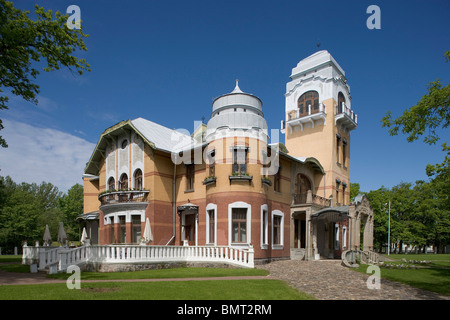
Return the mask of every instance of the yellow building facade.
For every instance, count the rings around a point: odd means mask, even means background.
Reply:
[[[369,210],[362,216],[349,199],[350,173],[350,131],[357,127],[357,119],[350,106],[350,92],[343,71],[327,51],[321,51],[301,61],[294,69],[287,85],[285,115],[282,130],[285,135],[285,148],[276,141],[269,142],[269,132],[263,112],[262,101],[254,95],[242,91],[237,82],[233,91],[213,100],[211,116],[207,124],[199,123],[193,134],[178,132],[142,118],[120,122],[102,133],[84,172],[84,213],[79,219],[87,228],[93,243],[104,244],[133,244],[143,242],[143,233],[147,219],[151,227],[151,239],[144,239],[150,245],[203,246],[228,246],[245,249],[253,247],[256,260],[267,261],[274,259],[315,259],[335,257],[361,240],[352,236],[363,223],[368,235],[364,237],[365,247],[370,248],[370,230],[373,226]]]

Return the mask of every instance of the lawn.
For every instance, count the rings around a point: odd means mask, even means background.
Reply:
[[[393,268],[381,267],[380,271],[382,278],[407,284],[419,288],[445,295],[450,295],[450,254],[392,254],[388,257],[395,260],[393,261],[389,261],[384,264],[397,265],[414,265],[418,267],[416,269],[406,268]],[[431,261],[431,263],[424,264],[409,262],[411,260],[422,260]],[[366,273],[367,265],[361,265],[358,271]],[[407,262],[402,261],[404,258]]]
[[[279,280],[207,280],[205,281],[175,281],[153,282],[111,282],[81,283],[81,290],[68,289],[65,284],[55,284],[0,286],[0,300],[31,300],[35,299],[44,300],[310,300],[311,296],[301,293]]]
[[[197,268],[175,268],[171,269],[147,270],[142,271],[106,273],[86,272],[81,272],[81,290],[69,290],[65,284],[17,285],[0,286],[0,300],[31,300],[35,299],[44,300],[310,300],[314,298],[289,287],[285,282],[278,280],[220,280],[186,281],[142,282],[114,282],[114,280],[123,279],[191,278],[237,276],[250,276],[254,275],[263,276],[268,274],[267,270],[253,269]],[[29,266],[23,266],[19,264],[0,265],[1,270],[11,272],[29,272]],[[70,275],[62,273],[54,275],[48,275],[49,278],[67,279]],[[83,283],[83,280],[107,280],[109,281]]]
[[[239,276],[265,276],[269,274],[269,271],[258,269],[243,269],[237,268],[233,269],[223,268],[203,268],[186,267],[182,268],[176,268],[162,269],[148,270],[129,272],[81,272],[81,280],[104,280],[127,279],[143,279],[191,278],[214,277]],[[48,275],[49,278],[66,279],[70,275],[63,273],[52,275]]]

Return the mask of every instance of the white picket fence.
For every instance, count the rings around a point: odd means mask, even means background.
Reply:
[[[86,263],[93,263],[104,264],[121,263],[125,264],[146,263],[187,262],[199,262],[226,263],[243,267],[254,268],[254,255],[253,246],[246,250],[225,246],[152,246],[130,245],[93,245],[91,246],[83,246],[72,249],[61,247],[56,248],[44,247],[23,247],[23,264],[30,264],[30,261],[38,262],[39,270],[44,270],[50,267],[57,268],[57,271],[63,272],[71,265],[80,265]]]

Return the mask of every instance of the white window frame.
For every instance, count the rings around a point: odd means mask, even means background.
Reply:
[[[275,250],[279,250],[284,249],[284,214],[282,211],[278,210],[273,210],[272,213],[271,217],[272,233],[272,249]],[[275,216],[279,216],[281,217],[280,228],[280,244],[274,244],[274,218]]]
[[[217,205],[215,204],[209,203],[206,207],[206,213],[205,211],[206,217],[206,244],[208,245],[212,245],[217,246]],[[210,211],[213,210],[214,212],[214,242],[210,242],[210,228],[209,230],[210,221],[208,212]]]
[[[244,248],[249,248],[249,246],[251,242],[251,204],[250,204],[240,201],[236,202],[235,202],[228,205],[228,245],[233,247]],[[246,242],[244,243],[233,243],[232,240],[232,209],[235,208],[246,208],[247,210],[246,223]]]
[[[347,246],[347,227],[345,226],[344,225],[342,229],[343,234],[342,239],[343,237],[342,242],[342,249],[344,250],[348,249],[346,248]]]
[[[268,238],[269,232],[268,219],[269,213],[268,206],[269,205],[265,204],[261,206],[261,226],[260,235],[261,233],[260,239],[260,243],[261,249],[266,250],[268,249],[269,245],[269,236]],[[264,237],[266,240],[265,244],[264,242]],[[266,213],[264,217],[264,212]]]
[[[335,250],[339,250],[339,234],[340,228],[339,224],[335,224],[334,229],[335,236],[334,247]]]

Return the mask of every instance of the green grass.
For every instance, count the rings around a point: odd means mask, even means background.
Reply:
[[[183,268],[160,269],[129,272],[81,272],[81,280],[104,280],[127,279],[136,279],[183,278],[219,277],[232,276],[265,276],[269,274],[269,271],[258,269],[247,269],[207,268],[196,268],[187,267]],[[68,275],[64,273],[52,275],[47,276],[50,278],[67,279]]]
[[[450,295],[450,254],[410,254],[406,255],[402,254],[392,254],[388,256],[396,261],[385,262],[389,264],[412,264],[402,262],[401,259],[412,260],[420,260],[433,261],[429,264],[413,264],[420,268],[415,269],[391,269],[383,267],[380,270],[382,278],[407,284],[411,286],[423,289],[445,295]],[[367,265],[361,265],[357,271],[366,273]]]
[[[22,260],[22,255],[0,255],[0,263],[13,262],[21,262]]]
[[[258,269],[193,268],[174,268],[170,269],[149,270],[130,272],[117,272],[107,273],[81,272],[81,289],[68,289],[65,283],[59,284],[24,285],[10,285],[0,286],[0,300],[31,300],[35,299],[46,300],[124,300],[128,299],[137,300],[279,300],[311,300],[315,297],[297,291],[280,280],[220,280],[186,281],[142,282],[113,282],[117,279],[140,279],[210,277],[241,276],[266,276],[269,271]],[[2,270],[12,272],[28,272],[30,267],[17,264],[0,266]],[[49,275],[48,278],[67,279],[70,275],[62,273],[55,275]],[[95,282],[83,283],[83,280],[112,280],[105,282]]]
[[[314,298],[290,287],[284,282],[279,280],[206,280],[204,281],[175,281],[153,282],[119,282],[81,283],[81,290],[74,289],[70,290],[63,284],[17,285],[0,286],[0,300],[32,300],[36,299],[43,300],[309,300]]]
[[[30,271],[30,267],[29,265],[15,264],[3,264],[5,265],[0,265],[0,270],[9,272],[24,273],[29,273]]]

